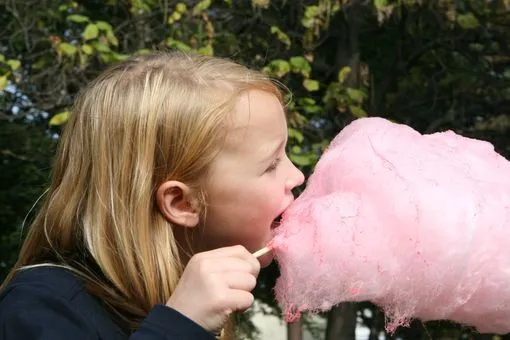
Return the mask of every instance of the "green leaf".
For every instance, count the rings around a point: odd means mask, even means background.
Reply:
[[[99,52],[104,53],[111,52],[111,51],[110,47],[106,44],[95,42],[92,43],[92,44],[95,49]]]
[[[9,59],[7,62],[7,63],[13,71],[17,70],[21,65],[21,62],[18,60],[13,59]]]
[[[7,87],[8,81],[7,75],[2,75],[4,76],[0,76],[0,91],[5,89]]]
[[[347,88],[346,91],[348,96],[354,101],[358,103],[362,103],[366,97],[366,94],[362,91],[358,89],[351,88]]]
[[[301,106],[311,105],[315,105],[316,103],[316,102],[313,98],[305,97],[304,98],[300,98],[298,101]]]
[[[211,3],[211,0],[202,0],[195,5],[192,10],[192,14],[195,16],[199,15],[201,13],[210,7]]]
[[[319,105],[317,105],[315,100],[311,98],[306,97],[298,99],[298,102],[300,106],[305,112],[313,114],[321,112],[324,109]]]
[[[104,21],[96,21],[96,25],[99,30],[105,31],[107,32],[112,31],[112,26],[108,23]]]
[[[82,23],[89,22],[89,18],[86,16],[78,14],[72,14],[67,17],[67,20],[77,23]]]
[[[116,36],[114,35],[112,31],[108,31],[106,35],[106,37],[110,44],[114,46],[118,46],[118,40]]]
[[[111,53],[112,60],[117,61],[123,61],[129,58],[129,55],[117,53],[113,52],[114,53]]]
[[[293,163],[299,166],[307,166],[313,163],[310,157],[305,155],[302,155],[290,154],[290,158]]]
[[[187,8],[186,4],[185,4],[181,2],[176,5],[175,9],[178,13],[182,14],[186,13],[187,9]]]
[[[285,60],[281,59],[278,59],[271,61],[268,66],[268,69],[269,73],[273,74],[280,78],[284,76],[288,73],[289,73],[291,68],[289,63]]]
[[[182,18],[182,14],[176,11],[174,11],[170,17],[168,19],[168,24],[171,25],[178,21]]]
[[[214,55],[214,51],[212,45],[209,44],[205,46],[198,49],[198,53],[208,56],[212,56]]]
[[[0,62],[4,62],[5,60],[5,56],[2,54],[0,54]]]
[[[317,105],[305,105],[307,106],[303,106],[303,108],[305,112],[313,114],[321,112],[323,110],[321,106]]]
[[[38,59],[30,66],[33,68],[37,70],[44,68],[48,63],[48,60],[46,58],[42,57]]]
[[[88,56],[86,54],[80,53],[79,56],[79,63],[81,66],[85,66],[87,64],[88,60]]]
[[[368,114],[361,108],[357,106],[351,105],[350,104],[349,108],[351,112],[355,117],[359,118],[363,118],[368,116]]]
[[[111,53],[100,53],[99,56],[100,60],[104,63],[109,63],[115,60]]]
[[[311,67],[308,61],[304,57],[300,56],[294,56],[296,57],[291,57],[289,61],[293,72],[300,73],[307,78],[310,76],[311,68]]]
[[[92,46],[88,44],[84,44],[81,46],[81,50],[87,55],[89,55],[93,54],[94,50]]]
[[[168,38],[167,41],[167,46],[173,48],[175,48],[179,50],[184,52],[188,52],[192,50],[192,48],[188,45],[180,41],[176,40],[172,38]]]
[[[94,25],[96,24],[89,24],[87,25],[82,35],[85,40],[90,40],[94,39],[98,37],[99,31],[98,26]]]
[[[341,68],[338,74],[338,79],[341,84],[343,84],[349,75],[352,71],[351,67],[347,66]]]
[[[300,154],[302,151],[301,147],[297,145],[294,145],[292,148],[291,152],[294,154]]]
[[[319,90],[319,82],[315,80],[309,79],[305,79],[303,82],[303,86],[309,91],[311,92]]]
[[[271,26],[271,33],[276,35],[278,40],[285,44],[287,47],[288,49],[291,45],[291,41],[288,35],[282,31],[279,27],[275,26]]]
[[[131,3],[130,10],[130,12],[134,15],[138,15],[142,13],[149,13],[151,10],[151,6],[150,6],[152,1],[146,0],[132,0],[128,2]]]
[[[301,144],[303,142],[304,138],[303,134],[299,131],[293,128],[288,128],[288,136],[290,139],[294,138],[297,142]]]
[[[68,56],[74,56],[77,52],[77,48],[73,45],[63,42],[65,43],[61,43],[58,48],[64,54]]]
[[[303,18],[301,21],[301,24],[306,28],[310,28],[314,26],[315,20],[312,18]]]
[[[311,28],[315,25],[316,21],[316,17],[319,15],[320,11],[318,6],[314,5],[310,6],[307,6],[305,10],[304,16],[301,20],[301,24],[305,27],[307,28]]]
[[[311,5],[313,6],[307,6],[305,10],[304,17],[307,18],[312,18],[316,17],[319,13],[319,6],[315,5]]]
[[[457,17],[457,22],[459,26],[465,29],[474,29],[478,27],[480,25],[478,20],[474,14],[472,13],[468,13],[464,14],[459,14]]]
[[[384,8],[388,6],[388,0],[374,0],[374,6],[379,10]]]
[[[50,119],[49,124],[51,126],[59,126],[67,122],[68,119],[70,114],[69,111],[65,111],[56,114]]]
[[[317,17],[320,13],[321,12],[319,6],[314,5],[312,6],[307,6],[303,17],[301,20],[301,25],[302,25],[307,28],[313,28],[316,24],[320,22],[317,18]]]

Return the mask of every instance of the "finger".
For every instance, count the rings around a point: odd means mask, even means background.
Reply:
[[[242,257],[250,253],[244,246],[240,245],[235,245],[233,246],[223,247],[204,252],[200,253],[206,255],[209,257],[214,257],[233,256],[237,256]]]
[[[252,306],[254,301],[254,297],[251,293],[244,290],[237,290],[233,289],[229,291],[227,304],[229,308],[233,311],[244,311]]]
[[[232,272],[226,277],[228,287],[232,289],[248,291],[251,291],[255,288],[257,281],[255,276],[244,272]]]
[[[260,263],[256,257],[244,247],[239,245],[237,246],[230,247],[234,255],[250,263],[252,266],[254,270],[254,275],[258,276],[258,274],[260,271]]]
[[[260,264],[257,258],[250,253],[245,247],[238,245],[235,246],[225,247],[205,252],[200,253],[194,256],[198,259],[211,258],[235,257],[239,258],[251,264],[254,274],[258,275],[260,268]]]
[[[232,275],[231,272],[239,273],[243,273],[250,274],[253,276],[258,276],[259,271],[259,267],[250,262],[244,260],[236,257],[224,257],[220,258],[210,258],[202,260],[200,264],[204,271],[211,273],[220,273],[228,275]]]

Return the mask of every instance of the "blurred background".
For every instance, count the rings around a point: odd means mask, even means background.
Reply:
[[[162,50],[175,49],[230,58],[255,69],[259,69],[284,83],[293,92],[289,97],[289,153],[293,162],[309,174],[328,142],[347,124],[358,117],[378,116],[409,125],[425,134],[450,129],[463,135],[490,141],[498,152],[508,158],[510,150],[510,0],[182,0],[0,0],[0,280],[15,261],[23,234],[22,229],[33,217],[31,210],[47,185],[53,153],[77,91],[107,66],[135,54],[142,54],[154,49]],[[241,339],[307,340],[316,339],[510,339],[510,336],[480,335],[468,328],[446,322],[413,323],[391,335],[386,334],[384,314],[370,303],[342,304],[325,315],[306,315],[292,326],[283,323],[271,289],[278,274],[277,266],[273,265],[262,273],[256,290],[257,304],[239,317]]]

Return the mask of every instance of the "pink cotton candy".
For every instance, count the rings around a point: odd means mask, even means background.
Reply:
[[[391,332],[414,317],[421,320],[449,320],[476,327],[479,332],[510,333],[510,162],[495,152],[491,143],[462,137],[450,131],[423,136],[408,126],[391,123],[381,118],[365,118],[354,121],[335,138],[321,158],[307,184],[305,191],[287,210],[272,242],[281,273],[276,285],[276,297],[290,322],[302,311],[325,311],[344,301],[371,301],[383,309],[387,317],[387,330]]]

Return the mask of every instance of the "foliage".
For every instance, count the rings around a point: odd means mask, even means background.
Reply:
[[[423,132],[451,129],[463,134],[491,141],[502,155],[510,156],[510,142],[508,138],[510,101],[510,1],[468,0],[372,0],[253,0],[249,1],[215,0],[128,0],[46,0],[0,0],[0,17],[3,27],[0,34],[0,65],[1,181],[9,184],[2,189],[2,203],[0,211],[3,269],[12,264],[19,236],[12,237],[35,200],[45,187],[53,144],[52,136],[64,125],[77,91],[109,64],[155,49],[175,49],[231,58],[267,73],[288,87],[289,137],[289,153],[293,162],[309,173],[332,137],[346,124],[356,118],[375,115],[408,124]],[[461,338],[462,329],[446,323],[433,324],[426,331],[419,322],[407,330],[399,330],[399,335],[406,339],[417,339],[428,333],[434,338]],[[357,308],[360,320],[371,329],[374,340],[384,325],[384,316],[371,304],[359,304]],[[273,266],[262,274],[257,295],[268,303],[272,301],[271,288],[278,270]],[[367,308],[372,311],[372,317],[364,317],[362,311]]]
[[[0,120],[0,137],[1,145],[0,150],[1,180],[4,185],[1,190],[0,199],[0,224],[2,228],[0,232],[0,275],[4,276],[15,260],[21,238],[20,232],[26,218],[30,217],[29,211],[36,200],[45,189],[48,178],[48,174],[54,142],[47,134],[39,129],[34,122],[26,122],[22,124]]]

